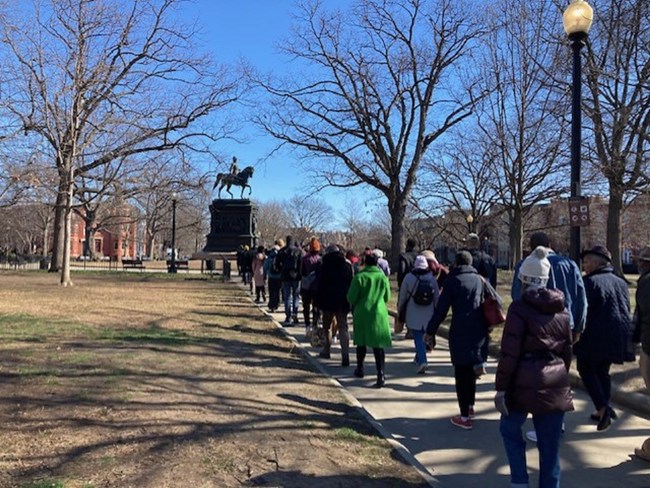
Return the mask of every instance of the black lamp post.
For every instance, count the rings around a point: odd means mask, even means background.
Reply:
[[[174,191],[172,194],[172,245],[170,265],[167,273],[177,273],[176,262],[176,211],[177,199],[177,195]]]
[[[581,197],[581,72],[581,58],[580,51],[584,44],[593,20],[593,11],[590,5],[584,0],[573,0],[563,13],[563,25],[571,43],[573,54],[572,113],[571,144],[571,168],[570,199],[577,199]],[[570,256],[577,264],[580,260],[581,244],[581,230],[578,222],[571,222],[570,237]]]

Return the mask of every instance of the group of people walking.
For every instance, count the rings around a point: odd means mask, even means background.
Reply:
[[[537,443],[540,461],[539,487],[560,487],[560,449],[565,413],[574,409],[569,374],[574,353],[578,372],[595,408],[591,417],[598,431],[606,430],[618,416],[611,404],[611,381],[609,373],[612,364],[635,359],[629,344],[642,342],[640,366],[646,385],[650,388],[650,246],[635,256],[641,275],[637,291],[636,310],[632,318],[627,282],[615,274],[610,253],[604,246],[596,246],[582,253],[583,275],[575,262],[554,252],[547,234],[539,232],[530,237],[530,254],[516,265],[511,291],[512,301],[505,318],[495,382],[495,406],[501,414],[500,431],[510,466],[512,487],[527,487],[529,482],[526,466],[526,436]],[[356,357],[355,377],[365,377],[364,363],[369,347],[373,352],[377,376],[375,387],[385,386],[385,349],[391,346],[392,337],[387,304],[390,299],[389,267],[382,254],[369,248],[359,257],[332,243],[322,252],[319,241],[313,238],[303,252],[288,235],[286,241],[279,240],[267,254],[263,266],[269,285],[269,310],[278,309],[280,287],[284,294],[285,325],[297,324],[298,292],[302,300],[305,326],[316,325],[320,314],[325,335],[321,357],[331,358],[332,330],[335,324],[339,330],[342,366],[350,366],[348,315],[352,311]],[[406,251],[399,256],[397,272],[398,292],[396,325],[405,326],[414,344],[416,374],[425,374],[428,368],[427,346],[450,311],[449,346],[459,411],[451,420],[452,425],[468,430],[473,427],[477,378],[484,374],[491,327],[484,310],[485,297],[496,289],[496,266],[488,253],[479,249],[479,237],[472,233],[467,240],[468,248],[457,252],[451,270],[440,264],[431,250],[415,252],[415,242],[408,240]],[[636,453],[650,462],[650,442],[650,438]],[[523,427],[529,413],[535,429],[524,434]],[[282,287],[270,284],[277,279]]]
[[[641,331],[641,321],[634,323],[630,311],[628,286],[625,280],[614,273],[611,253],[603,246],[595,246],[582,253],[583,276],[575,262],[552,251],[548,235],[536,232],[530,239],[531,254],[516,265],[511,291],[513,300],[509,308],[503,332],[495,384],[495,406],[501,414],[500,429],[511,472],[511,487],[529,487],[529,479],[526,467],[526,443],[522,429],[528,414],[532,414],[534,430],[526,433],[527,438],[536,442],[539,453],[539,487],[560,487],[560,448],[566,412],[574,410],[569,374],[572,358],[575,353],[578,373],[595,407],[591,420],[595,422],[597,431],[605,431],[618,416],[610,404],[611,386],[609,371],[612,364],[635,359],[629,345],[634,339],[634,330]],[[650,248],[636,256],[640,271],[650,268]],[[637,311],[641,317],[648,304],[637,293]]]

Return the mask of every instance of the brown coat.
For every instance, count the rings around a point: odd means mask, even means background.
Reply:
[[[496,374],[496,391],[506,391],[506,401],[510,409],[535,414],[574,410],[568,372],[572,356],[572,340],[568,313],[565,308],[563,294],[560,290],[538,289],[528,291],[519,299],[514,301],[509,308],[502,338],[500,358]]]

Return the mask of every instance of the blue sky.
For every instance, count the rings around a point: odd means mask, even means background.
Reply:
[[[197,18],[209,50],[215,54],[218,62],[235,63],[241,58],[248,60],[252,65],[264,71],[277,71],[288,67],[287,60],[277,50],[278,42],[287,37],[292,21],[291,14],[296,4],[295,0],[197,0],[187,4],[188,16]],[[273,139],[259,132],[257,128],[250,125],[245,127],[242,135],[247,142],[224,141],[218,147],[228,161],[233,156],[237,156],[240,167],[251,165],[257,169],[252,181],[252,198],[262,201],[287,199],[294,192],[300,192],[306,182],[294,156],[286,152],[266,159],[276,143]],[[352,191],[331,189],[320,194],[336,209],[342,209],[346,204],[346,195]],[[328,0],[327,6],[347,4],[349,0]],[[358,191],[354,193],[357,200],[361,198]]]

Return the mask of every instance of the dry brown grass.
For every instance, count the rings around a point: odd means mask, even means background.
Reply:
[[[224,487],[263,484],[274,486],[408,486],[426,486],[412,468],[397,460],[387,443],[378,437],[355,409],[295,351],[293,347],[237,286],[188,275],[158,276],[141,273],[75,274],[73,288],[58,287],[56,276],[39,273],[2,273],[0,293],[0,373],[3,379],[0,413],[4,425],[0,433],[0,486],[112,487]]]

